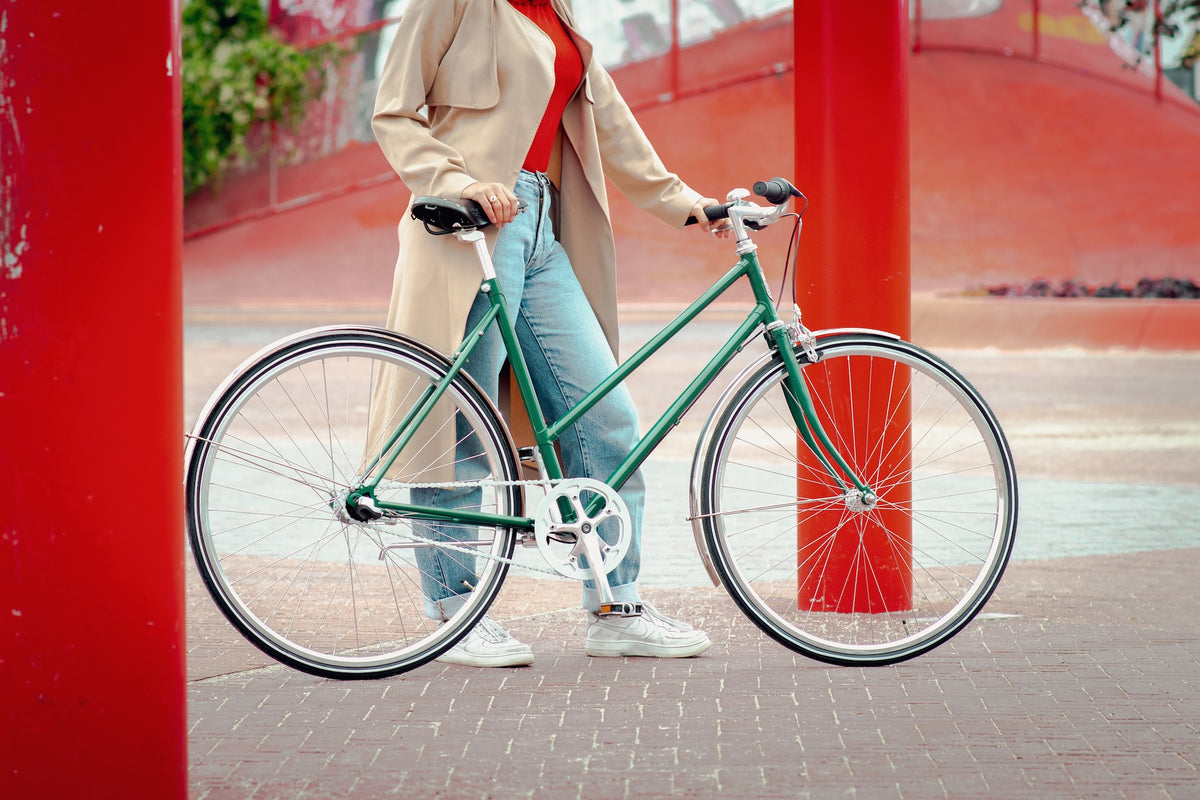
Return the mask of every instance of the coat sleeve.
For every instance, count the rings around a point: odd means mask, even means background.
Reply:
[[[384,155],[414,196],[427,195],[459,197],[463,189],[476,180],[468,173],[462,154],[435,136],[428,117],[431,92],[435,91],[439,67],[455,43],[455,38],[467,6],[463,0],[412,0],[401,17],[381,75],[372,122],[373,131]]]
[[[665,166],[621,95],[608,72],[594,59],[587,76],[592,97],[601,158],[606,177],[633,203],[675,227],[683,227],[692,208],[704,196],[691,188]]]

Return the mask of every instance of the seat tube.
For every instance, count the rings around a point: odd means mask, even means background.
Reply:
[[[516,339],[514,326],[498,282],[494,264],[483,233],[477,229],[453,234],[461,241],[473,246],[484,280],[483,291],[488,295],[495,311],[495,319],[523,401],[547,472],[551,479],[561,479],[563,475],[555,453],[553,442],[547,438],[545,418],[536,400],[528,370]]]

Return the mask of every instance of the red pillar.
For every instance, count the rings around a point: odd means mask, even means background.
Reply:
[[[797,0],[794,6],[796,183],[810,199],[801,246],[796,297],[810,328],[857,327],[884,329],[908,339],[910,332],[910,271],[908,72],[908,4],[902,0],[882,0],[865,11],[863,5],[839,0]],[[856,567],[857,531],[844,537],[830,559],[844,568],[843,576],[826,577],[829,587],[818,587],[802,575],[800,597],[823,610],[860,611],[905,608],[910,604],[910,568],[899,563],[891,583],[880,592],[846,590],[846,578]],[[836,526],[836,518],[813,520],[800,525],[800,546]],[[878,529],[863,537],[864,547],[887,548]],[[892,521],[901,526],[902,536],[911,536],[903,522]],[[859,402],[853,407],[864,410],[869,403]]]
[[[185,797],[187,792],[183,590],[182,478],[181,215],[179,3],[145,0],[123,3],[6,0],[0,8],[0,514],[0,685],[4,718],[0,740],[0,797]]]

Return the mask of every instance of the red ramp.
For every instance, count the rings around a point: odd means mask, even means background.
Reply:
[[[1102,39],[1089,39],[1071,0],[1045,2],[1038,55],[1076,68],[1040,63],[1017,50],[1014,57],[959,50],[967,39],[998,48],[1029,39],[1029,3],[1009,3],[992,15],[967,22],[925,23],[919,28],[922,50],[911,59],[913,289],[957,291],[988,283],[1071,278],[1097,283],[1170,275],[1200,279],[1200,114],[1171,94],[1159,103],[1143,75],[1122,68]],[[394,226],[408,195],[392,181],[193,239],[185,247],[185,298],[190,305],[384,306],[395,255]],[[655,106],[666,61],[637,64],[614,72],[667,163],[699,190],[716,195],[763,177],[791,174],[793,73],[789,14],[722,34],[717,41],[680,52],[677,74],[713,76],[714,64],[756,65],[760,75]],[[733,261],[731,249],[692,230],[676,233],[614,196],[623,301],[677,303],[692,298]],[[384,159],[368,145],[296,171],[292,180],[309,180],[315,192],[345,158],[356,175],[386,172]],[[765,265],[777,277],[787,237],[779,227],[761,236]],[[189,218],[212,220],[214,201],[190,203]],[[853,282],[854,265],[847,264],[846,281]],[[238,190],[231,182],[222,203]]]

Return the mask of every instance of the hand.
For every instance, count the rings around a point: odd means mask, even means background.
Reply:
[[[704,208],[720,204],[718,200],[706,197],[699,200],[692,208],[691,215],[695,218],[702,229],[720,238],[728,238],[731,230],[731,225],[727,219],[711,222],[704,213]]]
[[[515,217],[518,207],[518,201],[511,189],[501,183],[491,182],[475,182],[463,189],[460,195],[462,199],[473,200],[479,204],[490,221],[494,224],[500,226],[512,221]]]

